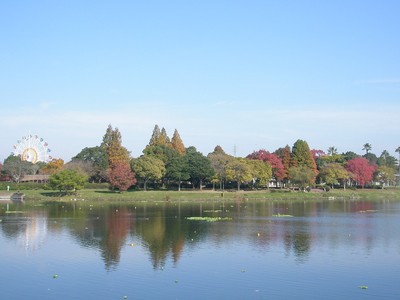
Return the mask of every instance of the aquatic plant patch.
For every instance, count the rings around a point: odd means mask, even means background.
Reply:
[[[285,214],[274,214],[271,216],[276,217],[284,217],[289,218],[293,217],[293,215]]]
[[[201,221],[212,222],[223,221],[227,221],[232,220],[232,218],[226,217],[188,217],[185,219],[193,221]]]

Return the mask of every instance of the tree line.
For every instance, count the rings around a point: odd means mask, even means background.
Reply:
[[[165,129],[155,125],[148,144],[139,157],[133,158],[123,145],[120,131],[109,124],[99,146],[84,148],[67,163],[60,159],[54,159],[50,162],[33,164],[11,154],[3,163],[1,173],[3,178],[18,182],[25,174],[50,174],[50,186],[61,191],[81,189],[86,182],[107,182],[111,190],[122,191],[135,187],[145,190],[149,188],[175,188],[180,191],[182,186],[200,189],[207,185],[215,189],[235,188],[239,190],[244,186],[250,189],[262,189],[272,187],[286,187],[295,186],[301,189],[310,188],[317,185],[326,189],[337,187],[376,185],[382,187],[396,184],[396,173],[398,169],[398,160],[385,149],[379,157],[371,152],[372,148],[370,143],[363,144],[364,155],[359,155],[353,152],[339,153],[335,147],[329,147],[327,151],[311,149],[306,141],[299,139],[291,147],[287,145],[272,152],[262,149],[253,152],[244,157],[235,157],[226,153],[219,144],[206,157],[193,146],[185,147],[176,128],[171,139]],[[400,154],[400,146],[395,151]]]

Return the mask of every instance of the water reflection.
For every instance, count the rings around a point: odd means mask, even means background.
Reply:
[[[183,202],[137,203],[133,205],[99,205],[93,206],[82,203],[52,203],[39,207],[29,205],[2,207],[0,213],[0,227],[2,235],[9,240],[15,240],[19,246],[37,252],[50,234],[55,235],[65,231],[82,247],[98,250],[107,270],[116,269],[120,261],[122,249],[134,241],[147,252],[154,269],[162,269],[169,258],[176,265],[184,252],[204,244],[214,247],[227,244],[249,245],[262,253],[274,248],[283,253],[287,258],[293,256],[298,263],[306,262],[311,252],[325,246],[333,251],[338,248],[348,246],[361,247],[368,255],[376,245],[399,243],[394,239],[395,231],[400,228],[391,217],[399,216],[399,204],[388,201],[379,202],[345,201],[298,202],[294,201],[281,202],[265,201],[238,201],[236,202],[205,202],[197,203]],[[227,217],[232,220],[216,222],[196,221],[187,220],[189,216],[214,217]]]
[[[1,227],[5,237],[9,239],[13,239],[16,240],[17,244],[22,247],[27,251],[36,251],[45,241],[47,234],[47,217],[39,213],[30,213],[22,217],[16,217],[11,221],[7,221],[4,226]]]

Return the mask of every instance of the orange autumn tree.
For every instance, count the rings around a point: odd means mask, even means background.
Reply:
[[[121,191],[127,190],[128,188],[136,183],[135,174],[131,171],[130,166],[130,156],[129,152],[126,148],[122,146],[122,139],[121,134],[117,128],[113,129],[110,123],[107,129],[105,134],[103,138],[102,146],[107,154],[109,166],[108,170],[110,187],[113,189],[117,189]]]
[[[55,174],[62,170],[63,170],[64,164],[64,160],[60,159],[52,159],[51,161],[47,163],[44,167],[41,168],[40,173],[44,174],[49,175]]]
[[[182,155],[186,153],[185,147],[179,134],[176,128],[173,135],[173,136],[171,140],[172,147],[178,152]]]
[[[130,158],[129,152],[126,148],[122,146],[122,139],[121,134],[118,128],[113,129],[110,123],[107,129],[105,134],[103,138],[102,146],[105,150],[107,154],[108,158],[108,162],[110,166],[111,166],[117,163],[125,162],[129,164]]]

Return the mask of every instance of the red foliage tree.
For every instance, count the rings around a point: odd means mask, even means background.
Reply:
[[[323,156],[325,156],[326,155],[324,151],[322,150],[312,149],[311,152],[312,155],[314,160],[315,160],[320,157]]]
[[[129,232],[131,225],[131,220],[128,209],[121,206],[118,210],[109,211],[106,216],[106,231],[104,236],[100,243],[100,247],[104,261],[106,265],[106,269],[109,270],[114,266],[118,265],[120,260],[120,256],[121,250],[125,243],[126,238]]]
[[[348,161],[346,165],[346,169],[354,175],[354,178],[358,184],[360,184],[364,188],[365,184],[372,181],[374,172],[376,170],[376,166],[369,164],[368,160],[366,158],[362,157],[358,157]]]
[[[109,171],[109,182],[112,188],[114,189],[116,188],[120,190],[118,191],[125,191],[130,187],[136,183],[135,173],[131,171],[131,169],[129,163],[118,162],[113,165],[112,166]]]
[[[261,160],[270,164],[272,168],[273,176],[277,179],[281,181],[286,177],[286,173],[281,159],[275,154],[262,149],[263,150],[256,151],[251,154],[250,154],[246,157],[249,159]]]
[[[285,179],[288,179],[289,175],[289,171],[291,163],[291,150],[289,145],[287,145],[283,148],[281,148],[277,149],[274,153],[282,160],[282,162],[284,169],[285,175]]]

